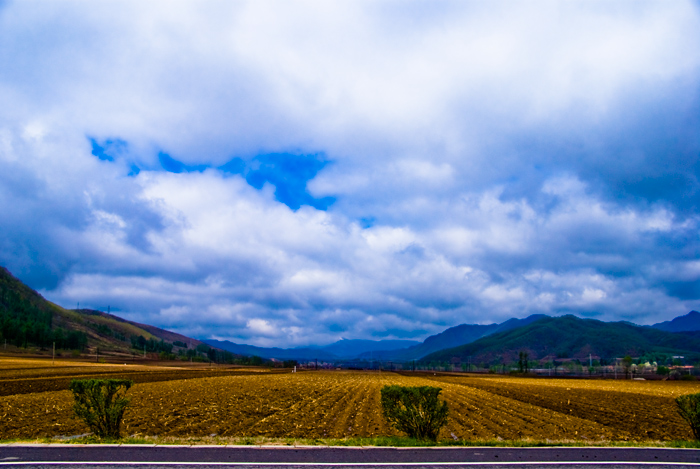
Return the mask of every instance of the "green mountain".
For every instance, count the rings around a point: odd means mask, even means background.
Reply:
[[[155,327],[132,322],[107,313],[88,309],[68,310],[48,301],[11,274],[6,268],[0,266],[0,347],[9,347],[51,349],[55,343],[57,349],[67,349],[83,351],[99,349],[101,353],[131,353],[134,349],[155,352],[169,352],[179,348],[193,348],[203,343],[201,341]]]
[[[87,334],[79,329],[62,327],[66,321],[57,320],[61,313],[61,308],[47,301],[42,297],[13,276],[4,268],[0,266],[0,339],[4,348],[8,344],[20,347],[25,347],[31,344],[41,347],[51,347],[55,341],[59,348],[84,349],[88,344]]]
[[[539,314],[535,314],[523,319],[512,318],[502,323],[485,325],[471,324],[463,324],[449,328],[442,332],[429,337],[419,344],[406,348],[391,350],[366,352],[360,355],[359,358],[369,360],[381,360],[404,361],[419,359],[437,351],[470,343],[495,333],[503,332],[527,325],[546,316]]]
[[[627,322],[613,322],[609,323],[590,319],[581,319],[571,315],[559,317],[545,317],[523,327],[490,335],[465,345],[438,351],[424,357],[423,362],[439,361],[446,362],[457,360],[464,362],[492,364],[501,363],[511,363],[518,360],[519,351],[527,352],[531,360],[539,360],[549,358],[571,358],[586,359],[591,355],[601,358],[608,359],[629,355],[634,357],[654,353],[661,353],[677,355],[700,356],[700,339],[687,334],[668,332],[648,327],[637,326]]]

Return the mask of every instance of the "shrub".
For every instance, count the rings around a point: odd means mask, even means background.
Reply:
[[[679,413],[690,425],[696,440],[700,440],[700,393],[684,395],[676,398]]]
[[[381,390],[381,405],[384,416],[395,428],[406,433],[411,437],[418,439],[424,439],[437,440],[440,429],[447,422],[448,407],[446,402],[437,400],[442,388],[425,386],[417,387],[404,387],[396,385],[384,386]]]
[[[130,399],[125,397],[126,391],[133,385],[133,381],[124,379],[97,379],[79,380],[73,379],[70,384],[69,388],[73,393],[75,400],[73,410],[78,417],[83,419],[96,436],[102,438],[106,437],[119,438],[122,418]]]

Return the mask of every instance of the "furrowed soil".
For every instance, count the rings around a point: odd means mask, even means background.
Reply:
[[[688,425],[678,414],[674,399],[680,395],[700,392],[700,385],[692,382],[664,381],[652,381],[648,382],[632,381],[570,380],[553,380],[536,378],[471,378],[456,376],[428,377],[441,384],[456,384],[473,390],[477,390],[544,410],[556,412],[560,416],[597,422],[613,433],[613,440],[657,440],[692,439],[692,434]]]
[[[178,367],[166,366],[120,365],[64,361],[56,361],[53,366],[49,360],[28,360],[0,358],[0,396],[64,390],[68,390],[71,379],[94,379],[127,378],[137,383],[144,383],[218,376],[225,376],[263,372],[270,373],[271,371],[252,368],[213,368],[199,365]]]
[[[607,440],[657,440],[692,439],[690,429],[677,414],[673,399],[680,394],[700,392],[700,383],[608,381],[416,375],[381,372],[326,371],[293,373],[249,372],[238,370],[149,369],[115,370],[115,366],[94,367],[95,373],[73,363],[79,376],[139,378],[127,394],[133,400],[125,415],[123,430],[124,435],[186,438],[211,436],[230,437],[326,438],[363,437],[401,434],[386,423],[381,413],[380,391],[383,386],[393,384],[408,386],[439,386],[450,410],[450,417],[440,436],[444,439],[466,440],[509,439],[602,441]],[[37,380],[56,380],[62,384],[76,373],[67,372],[68,364],[52,377],[45,361],[40,376],[26,371],[34,366],[7,368],[0,360],[0,439],[70,436],[88,433],[89,429],[72,415],[73,397],[66,388],[33,392]],[[13,384],[19,392],[6,392],[5,385],[16,382],[33,382],[24,386]]]

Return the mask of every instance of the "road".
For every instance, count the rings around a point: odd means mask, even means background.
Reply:
[[[0,467],[77,468],[95,467],[100,469],[134,467],[219,468],[223,466],[249,469],[278,467],[283,468],[336,467],[383,467],[512,468],[534,467],[561,468],[626,468],[642,466],[646,468],[700,467],[700,449],[632,448],[496,448],[492,447],[388,448],[308,447],[187,446],[119,445],[89,445],[45,444],[31,445],[0,445]]]

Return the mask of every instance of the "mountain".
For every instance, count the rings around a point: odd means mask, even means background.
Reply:
[[[369,340],[357,340],[341,339],[341,340],[329,345],[319,348],[322,350],[342,358],[353,358],[367,352],[395,350],[405,348],[412,346],[419,345],[420,341],[410,340],[381,340],[377,341]]]
[[[95,310],[87,309],[80,309],[78,310],[65,310],[71,313],[77,313],[82,317],[82,321],[94,329],[96,324],[99,331],[101,325],[102,335],[111,335],[106,332],[105,326],[110,328],[112,337],[120,334],[126,337],[130,342],[130,337],[143,337],[147,340],[163,341],[167,343],[174,343],[187,344],[181,348],[194,348],[204,343],[200,340],[196,339],[187,336],[150,325],[135,322],[107,313]]]
[[[655,324],[650,327],[669,332],[698,331],[700,331],[700,313],[696,311],[692,311],[683,316],[677,317],[670,321],[667,321]]]
[[[318,348],[296,348],[288,349],[259,347],[250,345],[233,343],[227,340],[223,341],[212,339],[205,339],[203,342],[210,346],[241,355],[250,356],[256,356],[268,359],[274,358],[280,360],[307,360],[312,361],[317,359],[323,361],[334,361],[340,357]]]
[[[547,316],[539,314],[535,314],[523,319],[512,318],[500,324],[481,325],[473,324],[464,324],[449,328],[441,333],[428,337],[423,343],[400,350],[392,350],[384,352],[363,353],[359,358],[368,359],[402,361],[418,359],[437,351],[467,344],[486,336],[499,332],[503,332],[525,326]]]
[[[288,349],[259,347],[249,345],[211,339],[207,339],[203,341],[208,345],[238,354],[249,356],[258,356],[262,358],[274,358],[280,360],[310,360],[335,361],[341,359],[352,359],[365,352],[376,350],[391,350],[416,344],[420,342],[407,340],[382,340],[378,341],[366,340],[353,340],[343,339],[327,346],[319,347],[293,348]]]
[[[55,342],[57,349],[92,350],[99,348],[101,354],[120,353],[131,353],[135,342],[141,351],[144,345],[150,351],[164,351],[173,349],[175,341],[195,347],[201,343],[201,341],[155,327],[132,322],[107,313],[88,309],[68,310],[46,300],[42,296],[15,277],[5,267],[0,267],[0,338],[17,347],[36,347],[50,350]]]
[[[466,345],[439,351],[423,357],[422,361],[450,361],[455,358],[466,363],[469,359],[473,363],[496,363],[517,361],[519,351],[526,351],[531,359],[540,359],[550,357],[588,358],[589,354],[608,359],[627,355],[638,356],[648,353],[663,353],[687,355],[698,355],[700,351],[700,339],[686,334],[668,332],[648,327],[638,326],[625,322],[613,322],[609,323],[590,319],[581,319],[571,315],[559,317],[543,317],[526,326],[492,334]]]

